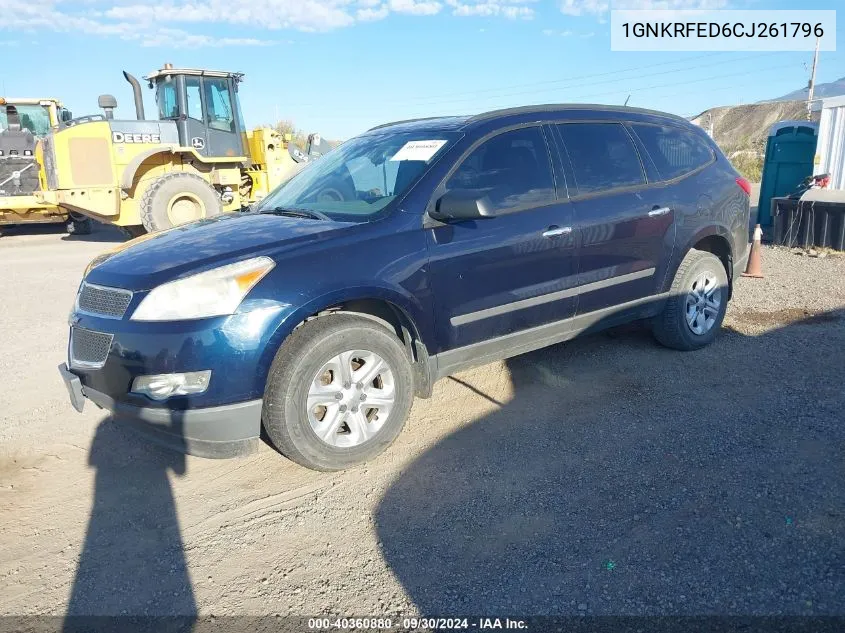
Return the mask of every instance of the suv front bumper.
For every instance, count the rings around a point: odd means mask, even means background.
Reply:
[[[78,375],[69,370],[64,362],[59,367],[59,371],[67,388],[72,405],[81,413],[86,399],[91,401],[99,407],[110,411],[114,419],[142,432],[151,439],[170,448],[192,455],[211,458],[226,458],[250,454],[258,449],[261,423],[262,399],[211,407],[179,410],[157,407],[144,407],[116,401],[108,395],[83,385]]]

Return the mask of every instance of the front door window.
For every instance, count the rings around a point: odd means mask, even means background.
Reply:
[[[235,132],[234,120],[231,96],[228,81],[222,78],[218,79],[214,78],[205,78],[204,80],[209,128],[222,131],[231,132]]]

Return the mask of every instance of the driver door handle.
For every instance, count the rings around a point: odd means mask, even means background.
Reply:
[[[647,212],[649,217],[655,217],[665,215],[670,213],[671,209],[668,207],[654,207],[651,211]]]
[[[549,238],[557,236],[566,235],[570,234],[572,231],[572,227],[563,227],[551,226],[546,230],[542,233],[543,237]]]

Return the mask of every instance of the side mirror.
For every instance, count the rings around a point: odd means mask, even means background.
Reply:
[[[73,116],[72,112],[66,108],[62,108],[60,116],[60,121],[65,122],[72,120]]]
[[[437,201],[435,209],[428,213],[433,219],[441,221],[479,219],[491,218],[497,216],[493,206],[488,196],[489,189],[455,189],[447,192]]]

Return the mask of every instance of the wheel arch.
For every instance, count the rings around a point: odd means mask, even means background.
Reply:
[[[188,156],[198,174],[204,170],[196,169],[196,165],[202,165],[204,169],[211,169],[217,166],[224,166],[241,165],[244,159],[239,157],[208,158],[199,154],[192,148],[187,148],[164,146],[160,146],[142,152],[134,156],[125,166],[120,178],[120,188],[128,193],[136,183],[136,177],[143,164],[151,158],[159,155],[182,156]]]
[[[126,165],[121,175],[120,188],[127,192],[132,189],[135,183],[135,178],[142,164],[151,158],[160,154],[168,154],[172,155],[174,152],[173,148],[167,147],[157,147],[140,153],[133,157]]]
[[[430,361],[426,344],[417,322],[421,315],[422,308],[411,298],[393,289],[380,288],[375,291],[351,293],[347,290],[340,290],[312,299],[286,318],[276,330],[268,343],[262,365],[268,368],[287,336],[306,322],[320,318],[329,318],[337,314],[351,314],[373,321],[396,335],[405,348],[414,371],[416,392],[419,397],[430,397],[433,383]]]
[[[678,255],[673,263],[671,274],[667,276],[667,284],[671,284],[681,263],[689,251],[694,249],[712,253],[720,260],[725,268],[729,286],[728,295],[729,300],[732,296],[733,284],[733,266],[734,256],[732,244],[732,234],[727,228],[720,225],[710,225],[691,235],[682,248],[678,250]]]

